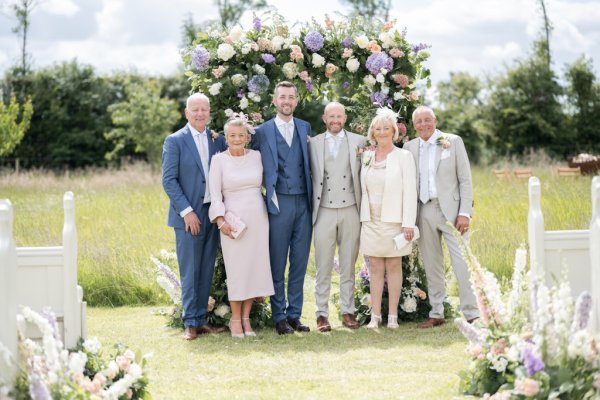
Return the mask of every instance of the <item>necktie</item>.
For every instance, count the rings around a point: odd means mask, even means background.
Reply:
[[[429,146],[430,146],[429,142],[424,142],[420,150],[419,160],[420,180],[419,178],[420,183],[419,190],[420,194],[419,197],[421,201],[425,204],[429,201]]]
[[[332,154],[334,158],[336,158],[339,151],[339,150],[341,139],[338,135],[332,137],[333,143],[333,149]]]
[[[290,146],[291,148],[293,134],[292,130],[291,123],[286,123],[283,125],[284,131],[284,137],[289,147]]]
[[[206,133],[202,133],[197,136],[199,144],[200,154],[201,161],[204,172],[206,185],[205,188],[205,193],[204,202],[210,201],[210,194],[208,181],[209,177],[209,165],[208,160],[209,158],[207,144]]]

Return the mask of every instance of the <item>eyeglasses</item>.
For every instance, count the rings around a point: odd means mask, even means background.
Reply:
[[[429,124],[435,121],[434,120],[433,118],[426,118],[424,119],[419,119],[412,121],[416,124],[420,124],[424,123]]]

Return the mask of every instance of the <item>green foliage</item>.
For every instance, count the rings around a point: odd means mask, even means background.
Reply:
[[[355,15],[359,15],[363,16],[368,19],[372,19],[377,18],[384,21],[388,20],[389,16],[389,12],[391,7],[391,0],[342,0],[341,3],[343,4],[347,4],[352,10],[351,14]]]
[[[30,122],[33,111],[32,103],[29,97],[21,108],[17,101],[13,92],[7,105],[0,98],[0,156],[10,155],[16,146],[20,143],[29,127]]]
[[[266,8],[268,5],[266,0],[213,0],[213,3],[217,6],[221,25],[228,27],[230,27],[238,23],[244,13],[249,10],[258,11]]]
[[[153,80],[143,83],[128,83],[124,86],[127,100],[109,106],[108,110],[111,115],[112,121],[116,127],[106,134],[106,138],[114,142],[115,146],[106,156],[110,160],[129,144],[135,144],[135,153],[144,153],[147,157],[149,162],[155,165],[160,164],[163,142],[167,135],[171,133],[174,123],[179,120],[180,115],[177,109],[177,102],[160,96],[161,89],[158,82]]]
[[[567,91],[567,101],[572,113],[569,117],[569,123],[570,131],[574,132],[576,139],[571,144],[577,153],[581,152],[600,153],[600,85],[594,73],[593,69],[592,60],[582,56],[567,69],[566,78],[568,82]]]

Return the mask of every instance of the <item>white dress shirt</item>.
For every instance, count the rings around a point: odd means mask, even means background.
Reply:
[[[283,121],[279,116],[275,116],[275,123],[280,132],[282,136],[286,141],[290,147],[292,143],[294,134],[294,120],[293,118],[288,122]],[[287,132],[290,136],[285,136]]]
[[[345,131],[342,129],[337,135],[333,135],[328,130],[325,135],[325,140],[328,146],[328,148],[330,152],[333,156],[334,158],[337,157],[338,152],[341,141],[344,139],[345,135]]]
[[[204,199],[203,203],[210,203],[210,191],[208,182],[209,174],[208,168],[209,163],[208,156],[209,158],[208,141],[208,136],[209,132],[206,128],[203,132],[199,132],[188,123],[187,126],[192,134],[199,154],[204,171],[205,177],[205,192]],[[190,206],[180,212],[180,216],[183,217],[194,209]],[[206,149],[206,154],[204,157],[201,147],[203,143]]]

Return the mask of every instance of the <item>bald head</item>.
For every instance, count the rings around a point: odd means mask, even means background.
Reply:
[[[326,105],[324,110],[323,119],[329,133],[336,135],[343,130],[347,117],[345,111],[345,107],[341,103],[337,102],[331,102]]]

